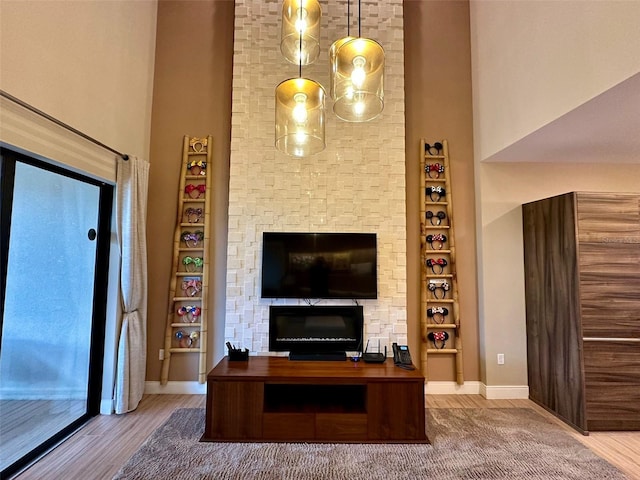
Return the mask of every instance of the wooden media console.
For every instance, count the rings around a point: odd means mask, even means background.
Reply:
[[[384,364],[344,361],[292,361],[284,357],[250,357],[248,361],[231,361],[226,357],[207,375],[206,423],[202,441],[237,441],[393,443],[428,443],[425,427],[424,376],[417,370],[409,371],[395,367],[390,358]]]

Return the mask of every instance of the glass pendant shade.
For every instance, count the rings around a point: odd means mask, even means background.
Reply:
[[[334,78],[336,77],[337,65],[337,50],[345,43],[356,38],[354,37],[348,36],[335,41],[331,46],[328,53],[329,57],[329,65],[330,69],[329,76],[329,95],[332,99],[336,99],[335,85]]]
[[[334,55],[330,54],[332,76],[331,74],[330,92],[334,102],[333,110],[336,115],[343,120],[351,122],[364,122],[374,119],[382,112],[384,105],[384,75],[385,55],[382,46],[374,40],[358,37],[360,38],[347,38],[336,41],[332,47],[336,46]]]
[[[291,156],[304,157],[318,153],[325,149],[325,92],[323,87],[318,83],[312,80],[303,78],[296,78],[283,81],[276,87],[275,96],[275,144],[277,149]]]
[[[297,65],[308,65],[312,63],[318,58],[320,51],[320,32],[321,6],[317,0],[284,0],[282,10],[281,41],[280,45],[281,53],[287,61]]]

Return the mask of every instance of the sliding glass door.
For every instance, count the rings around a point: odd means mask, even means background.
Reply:
[[[0,465],[3,475],[16,470],[76,428],[99,410],[106,290],[106,250],[113,188],[97,181],[41,163],[11,151],[2,150],[2,319],[0,343],[0,434]]]

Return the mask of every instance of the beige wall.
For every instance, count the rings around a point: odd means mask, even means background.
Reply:
[[[164,348],[164,337],[173,249],[173,234],[176,222],[178,192],[183,136],[213,136],[213,181],[212,250],[210,254],[209,304],[206,319],[209,325],[208,364],[213,365],[213,358],[219,358],[223,351],[229,158],[234,1],[169,1],[161,0],[158,6],[158,26],[151,140],[151,163],[149,194],[148,240],[149,272],[149,300],[147,381],[160,381],[159,349]],[[197,355],[180,354],[171,357],[170,380],[196,380],[198,368]]]
[[[471,17],[476,187],[479,220],[477,236],[478,249],[481,380],[494,389],[493,396],[499,396],[501,387],[520,387],[526,393],[527,373],[521,204],[574,190],[606,192],[637,192],[639,188],[640,168],[637,164],[607,164],[607,156],[581,155],[585,164],[567,163],[563,156],[539,158],[541,163],[518,163],[494,164],[483,160],[637,73],[640,68],[640,45],[637,41],[637,20],[640,16],[640,2],[533,1],[511,2],[473,0],[471,4]],[[569,141],[562,145],[565,151],[582,147]],[[497,365],[497,353],[505,353],[505,365]],[[600,140],[607,145],[611,140],[605,137]]]
[[[120,151],[145,158],[149,158],[149,137],[151,117],[151,97],[155,48],[156,0],[146,0],[131,2],[55,1],[25,1],[1,0],[0,8],[0,86],[3,90],[83,132]]]
[[[410,347],[417,354],[420,343],[419,321],[420,309],[420,282],[419,149],[420,138],[425,138],[429,142],[445,139],[449,141],[453,200],[457,253],[457,266],[465,380],[479,380],[477,293],[473,144],[471,97],[471,68],[469,26],[469,6],[467,1],[408,1],[404,1],[405,47],[406,142],[407,198],[407,300]],[[430,356],[428,380],[454,380],[454,362],[451,356]]]
[[[640,15],[640,2],[633,0],[605,1],[575,0],[532,0],[514,1],[492,0],[471,0],[471,29],[472,35],[476,158],[481,161],[640,71],[640,43],[638,39],[638,19]]]

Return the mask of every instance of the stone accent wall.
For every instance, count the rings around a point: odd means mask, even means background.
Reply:
[[[268,353],[268,305],[273,304],[305,304],[296,300],[260,299],[262,236],[263,231],[323,232],[374,232],[378,239],[378,299],[361,301],[365,317],[365,337],[390,347],[391,342],[407,343],[404,81],[402,0],[362,1],[361,34],[381,43],[386,53],[385,88],[385,107],[381,116],[369,123],[355,124],[339,121],[332,111],[332,101],[327,94],[326,136],[327,148],[319,154],[300,159],[282,154],[274,148],[275,88],[281,81],[298,76],[298,67],[285,61],[279,50],[281,0],[236,0],[233,81],[231,157],[229,195],[229,217],[225,340],[260,354]],[[347,34],[347,2],[321,1],[323,13],[321,32],[321,54],[316,63],[302,69],[302,76],[316,80],[328,90],[329,70],[327,53],[331,43]],[[357,36],[357,2],[351,1],[351,34]],[[351,301],[323,300],[320,305],[351,304]]]

